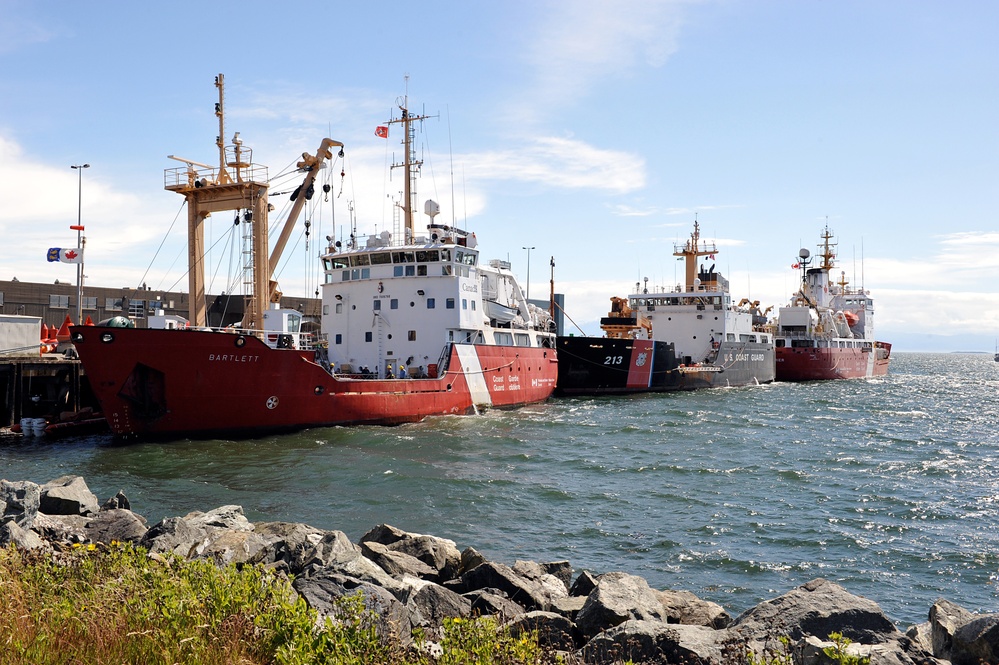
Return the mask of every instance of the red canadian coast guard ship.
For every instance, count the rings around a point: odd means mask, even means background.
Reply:
[[[810,267],[810,251],[804,248],[800,250],[797,266],[802,270],[801,288],[792,298],[788,306],[779,308],[775,338],[776,352],[776,377],[779,382],[873,377],[887,374],[890,360],[891,344],[874,340],[874,303],[868,291],[848,288],[848,283],[842,270],[839,281],[832,283],[830,275],[836,257],[832,231],[827,226],[822,233],[821,264],[817,267]]]
[[[268,243],[268,188],[266,168],[252,163],[250,150],[235,135],[231,145],[224,145],[223,76],[218,75],[219,168],[181,159],[187,166],[166,170],[166,189],[183,194],[188,204],[190,321],[186,329],[136,328],[120,317],[103,326],[74,328],[71,336],[112,431],[120,437],[257,433],[344,424],[394,424],[417,421],[427,416],[472,413],[481,408],[517,406],[546,400],[554,390],[557,374],[555,339],[550,314],[529,304],[507,261],[481,262],[474,233],[433,222],[439,207],[429,200],[425,207],[430,220],[426,233],[417,233],[412,216],[416,174],[420,163],[414,157],[415,123],[425,118],[409,114],[405,97],[398,102],[402,116],[389,121],[403,132],[405,191],[397,206],[403,211],[395,229],[362,239],[353,233],[345,243],[333,242],[322,258],[322,335],[318,339],[302,331],[303,313],[279,307],[280,295],[271,277],[300,212],[311,197],[325,161],[344,158],[342,143],[325,138],[315,155],[304,154],[297,167],[306,174],[274,248]],[[203,258],[205,218],[213,212],[241,211],[254,259],[244,318],[238,329],[207,329]]]

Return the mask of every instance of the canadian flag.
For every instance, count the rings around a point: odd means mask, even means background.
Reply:
[[[47,259],[49,262],[78,263],[83,263],[83,253],[82,249],[74,248],[49,248],[47,252]]]
[[[375,130],[375,135],[381,138],[386,138],[387,140],[389,134],[389,130],[387,126],[377,126]]]

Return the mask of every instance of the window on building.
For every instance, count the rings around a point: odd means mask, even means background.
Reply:
[[[373,301],[373,310],[376,311],[380,311],[381,307],[381,301],[377,299]]]
[[[50,295],[50,299],[49,308],[57,308],[68,309],[69,305],[69,295]]]
[[[371,331],[367,331],[365,334],[365,342],[372,342],[373,336]]]
[[[122,311],[122,298],[117,298],[109,297],[105,299],[105,310],[110,311]]]
[[[145,318],[145,300],[129,300],[129,305],[128,316],[136,318]]]
[[[427,299],[427,309],[434,309],[435,307],[435,298],[431,297]]]
[[[84,310],[96,310],[97,306],[98,298],[96,297],[82,297],[82,305]]]
[[[446,301],[446,308],[449,309],[454,309],[455,307],[455,299],[453,298],[447,298]]]
[[[468,303],[467,299],[462,298],[462,308],[463,310],[467,310],[468,308]]]
[[[335,313],[338,314],[342,313],[342,310],[343,304],[339,302],[335,304]],[[328,313],[328,305],[324,305],[324,313]]]
[[[394,299],[390,299],[390,309],[398,309],[398,299],[392,298]]]
[[[0,292],[0,306],[3,306],[4,304],[4,299],[3,292]]]
[[[342,344],[342,335],[341,333],[337,333],[336,335],[335,333],[335,344],[339,345]]]
[[[414,330],[409,330],[408,333],[408,341],[415,342],[416,340],[416,331]]]

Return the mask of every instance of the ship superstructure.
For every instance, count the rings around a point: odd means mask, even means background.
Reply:
[[[565,394],[589,394],[678,390],[766,383],[774,380],[774,347],[772,334],[766,330],[766,316],[759,309],[759,302],[742,301],[733,304],[728,280],[711,265],[706,269],[700,259],[714,260],[718,250],[715,244],[700,239],[699,224],[695,221],[690,239],[674,247],[674,256],[684,262],[684,283],[671,288],[650,291],[646,286],[628,296],[626,308],[617,302],[618,312],[628,311],[628,317],[610,315],[600,321],[606,337],[560,337],[559,392]]]
[[[874,327],[875,304],[869,290],[850,288],[844,271],[840,271],[839,280],[832,279],[836,256],[836,245],[833,231],[826,225],[821,234],[819,265],[813,267],[811,253],[807,248],[801,248],[796,265],[801,271],[800,287],[788,304],[778,309],[776,337],[778,380],[793,381],[866,377],[884,375],[888,371],[891,345],[875,340]]]
[[[555,388],[557,358],[550,314],[528,304],[506,261],[481,262],[475,233],[434,222],[439,206],[430,200],[425,208],[430,220],[425,234],[416,232],[413,211],[417,166],[413,148],[414,126],[423,117],[411,115],[405,97],[399,103],[401,116],[388,122],[403,129],[405,190],[396,205],[401,212],[399,228],[363,237],[353,231],[345,244],[332,238],[321,259],[323,273],[321,335],[306,334],[302,313],[279,307],[280,295],[272,273],[304,202],[311,199],[323,161],[343,157],[343,143],[324,138],[316,155],[304,154],[298,165],[305,178],[292,195],[295,203],[277,241],[269,248],[266,170],[251,163],[248,150],[235,135],[231,146],[219,145],[219,168],[180,158],[187,167],[167,171],[167,188],[185,195],[188,207],[192,302],[189,322],[168,321],[166,327],[138,329],[121,316],[104,326],[74,330],[72,337],[113,432],[120,436],[210,435],[234,432],[253,434],[328,425],[405,423],[436,415],[472,413],[484,408],[516,406],[546,400]],[[237,221],[254,228],[244,245],[247,307],[242,325],[218,331],[205,326],[202,270],[205,238],[200,225],[212,212],[237,210]],[[224,133],[223,95],[219,92],[220,138]]]

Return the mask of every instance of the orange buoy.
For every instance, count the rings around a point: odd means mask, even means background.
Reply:
[[[65,341],[69,341],[70,335],[70,327],[74,325],[68,313],[62,325],[59,329],[56,335],[56,339],[61,342]]]

